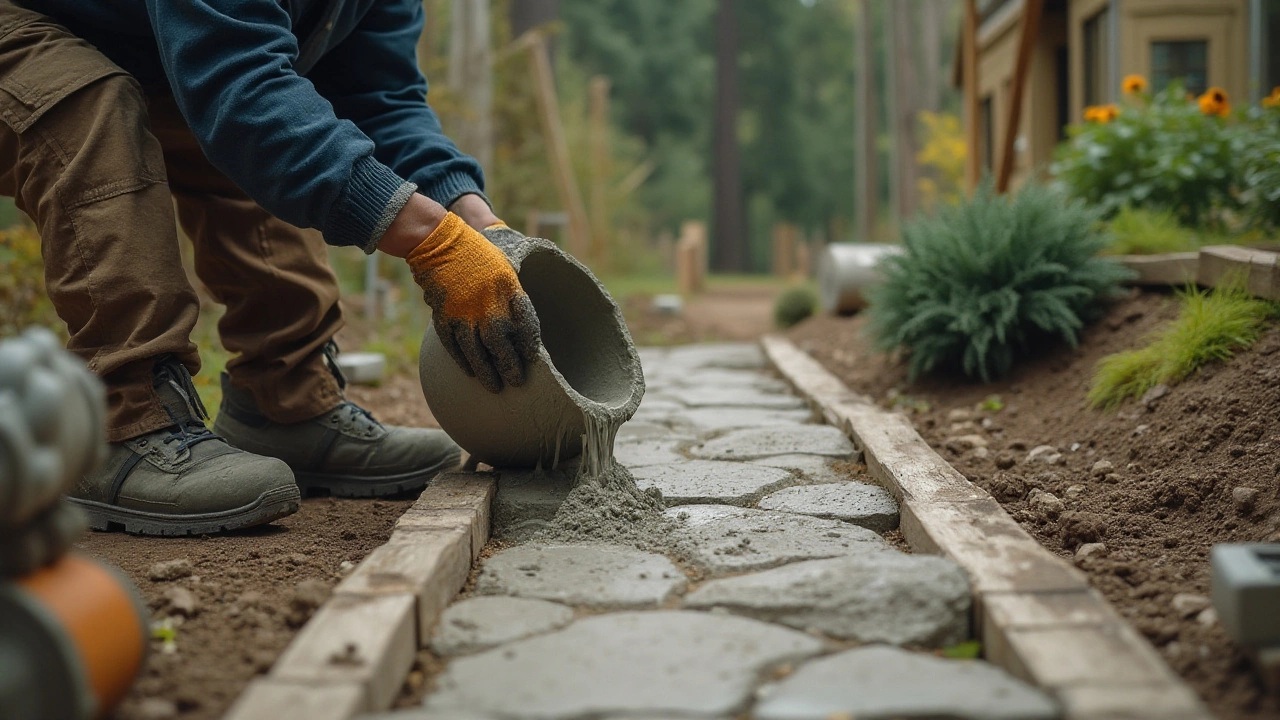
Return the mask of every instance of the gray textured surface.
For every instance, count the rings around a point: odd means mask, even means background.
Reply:
[[[663,439],[633,440],[620,440],[614,444],[614,457],[619,463],[629,468],[636,468],[648,465],[668,464],[684,461],[688,459],[680,453],[679,449],[683,443],[678,439]]]
[[[724,609],[735,613],[841,639],[867,643],[878,642],[936,648],[948,647],[970,638],[971,591],[965,572],[951,561],[937,556],[909,555],[895,552],[882,552],[797,563],[766,571],[708,582],[687,597],[684,606],[696,609]]]
[[[713,576],[766,569],[797,561],[892,550],[887,541],[874,532],[842,522],[797,515],[718,505],[695,505],[670,508],[666,514],[683,521],[690,541],[689,562]]]
[[[814,425],[776,428],[758,428],[733,431],[723,436],[695,446],[691,449],[691,456],[708,459],[731,460],[748,460],[779,455],[802,454],[818,455],[839,458],[849,458],[855,451],[853,445],[845,434],[832,426]]]
[[[851,650],[807,663],[786,679],[763,688],[753,716],[759,720],[827,720],[838,716],[863,720],[919,719],[976,720],[1051,720],[1059,715],[1057,707],[1046,695],[983,661],[943,659],[884,646],[873,646]]]
[[[811,414],[808,410],[786,410],[744,407],[742,408],[693,408],[669,415],[667,421],[680,426],[687,426],[699,431],[725,430],[758,427],[772,427],[805,424],[810,420]]]
[[[439,656],[450,656],[475,652],[501,644],[568,626],[575,614],[571,608],[542,600],[499,596],[482,596],[471,598],[455,603],[443,612],[430,639],[431,650]]]
[[[824,483],[837,482],[854,479],[853,473],[835,467],[842,460],[814,455],[789,454],[756,459],[751,461],[752,464],[786,469],[799,473],[802,479],[810,483]]]
[[[802,633],[747,619],[704,613],[663,611],[610,614],[583,619],[559,631],[453,661],[438,680],[437,691],[426,699],[428,709],[488,712],[504,717],[553,719],[590,718],[609,716],[699,717],[732,714],[746,707],[758,677],[772,667],[809,657],[821,651],[821,642]]]
[[[895,529],[899,522],[898,506],[889,493],[879,486],[858,482],[800,486],[782,489],[763,497],[758,504],[758,508],[846,521],[879,532],[884,532]]]
[[[657,465],[638,468],[633,473],[640,488],[657,487],[668,505],[680,505],[710,503],[748,506],[766,492],[791,482],[793,477],[786,470],[735,463],[712,461],[691,461],[669,465]]]
[[[476,587],[477,594],[497,594],[548,600],[567,604],[609,609],[653,607],[662,603],[684,589],[687,583],[684,574],[664,556],[615,545],[548,545],[528,543],[498,553],[484,562]]]

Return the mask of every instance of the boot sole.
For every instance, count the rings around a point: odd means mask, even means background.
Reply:
[[[295,478],[299,487],[307,494],[314,494],[325,491],[333,497],[346,498],[367,498],[393,496],[423,489],[439,473],[459,467],[461,460],[461,452],[451,454],[448,459],[427,468],[396,475],[371,477],[365,476],[295,471]]]
[[[247,528],[271,522],[297,512],[301,504],[301,495],[296,485],[269,490],[252,503],[235,509],[211,513],[189,514],[169,514],[149,512],[75,498],[67,498],[88,515],[90,529],[101,531],[122,531],[128,534],[152,536],[184,536],[214,534]]]

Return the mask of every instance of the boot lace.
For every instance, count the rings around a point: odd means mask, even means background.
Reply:
[[[168,407],[163,407],[177,429],[162,441],[166,445],[178,443],[173,449],[176,455],[188,451],[201,442],[224,439],[210,430],[205,423],[209,418],[208,412],[201,400],[190,375],[185,368],[174,361],[166,361],[160,368],[159,372],[172,389],[184,400],[190,412],[190,417],[183,419],[176,416]]]

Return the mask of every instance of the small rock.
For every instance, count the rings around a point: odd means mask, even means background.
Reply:
[[[1049,519],[1053,520],[1060,516],[1065,508],[1064,502],[1053,494],[1036,489],[1031,489],[1028,500],[1030,507]]]
[[[951,438],[945,441],[945,445],[947,449],[958,454],[977,448],[986,448],[989,442],[983,437],[979,435],[964,435]]]
[[[995,464],[998,469],[1005,470],[1012,468],[1016,463],[1016,458],[1012,453],[1006,452],[1002,452],[995,457]]]
[[[342,575],[346,575],[356,568],[356,564],[348,560],[344,560],[339,565],[338,571]]]
[[[1042,445],[1034,448],[1029,452],[1026,458],[1026,462],[1038,462],[1050,465],[1056,465],[1065,464],[1065,458],[1052,446],[1046,445]]]
[[[1196,617],[1196,622],[1205,627],[1210,627],[1218,623],[1218,616],[1215,608],[1209,607],[1199,613]]]
[[[299,627],[306,623],[314,612],[328,599],[330,592],[330,587],[325,581],[313,578],[300,581],[295,586],[294,592],[289,601],[289,608],[285,620],[292,627]]]
[[[989,449],[985,447],[978,447],[973,451],[972,456],[976,459],[985,459],[989,457],[990,453]]]
[[[1118,473],[1107,473],[1104,478],[1103,478],[1105,482],[1112,484],[1118,484],[1122,482],[1123,476]]]
[[[144,699],[137,705],[134,716],[142,720],[169,720],[178,716],[178,707],[172,700],[153,697]]]
[[[1141,404],[1150,408],[1159,400],[1168,394],[1169,390],[1168,385],[1160,384],[1153,387],[1144,394],[1140,400]]]
[[[1089,557],[1095,555],[1102,557],[1107,554],[1107,546],[1103,542],[1083,543],[1076,552],[1075,557],[1076,563],[1080,562]]]
[[[1133,432],[1133,436],[1142,436],[1149,430],[1150,426],[1146,424],[1141,424],[1135,427]]]
[[[973,414],[970,410],[963,408],[957,408],[949,411],[947,415],[947,419],[952,422],[962,422],[971,420],[973,418]]]
[[[1209,608],[1211,604],[1210,599],[1204,595],[1185,593],[1177,593],[1172,599],[1171,604],[1174,610],[1183,618],[1189,618],[1199,614]]]
[[[1247,515],[1251,513],[1255,507],[1259,492],[1256,488],[1239,486],[1232,489],[1232,498],[1237,512],[1242,515]]]
[[[1073,499],[1078,497],[1084,493],[1086,489],[1083,485],[1075,484],[1077,485],[1072,485],[1066,488],[1063,495],[1068,499]]]
[[[1091,467],[1091,475],[1098,478],[1102,478],[1114,472],[1114,467],[1112,463],[1106,460],[1099,460]]]
[[[150,566],[148,574],[150,579],[154,581],[171,581],[191,576],[193,572],[192,565],[188,559],[182,558],[168,561],[158,562]]]
[[[199,611],[199,602],[190,590],[180,587],[171,587],[166,590],[163,595],[166,605],[167,612],[172,615],[180,615],[187,618],[194,617]]]

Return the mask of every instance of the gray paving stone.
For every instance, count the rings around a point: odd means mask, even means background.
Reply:
[[[659,605],[684,590],[687,584],[684,574],[665,557],[623,546],[602,544],[554,545],[528,543],[502,551],[485,561],[476,585],[476,594],[527,597],[602,609],[641,608]]]
[[[720,609],[843,640],[939,648],[960,643],[970,638],[971,589],[965,572],[952,561],[938,556],[910,555],[894,551],[873,553],[796,563],[771,570],[708,582],[686,598],[683,606],[696,609]]]
[[[807,407],[805,401],[795,395],[772,392],[766,392],[748,388],[701,386],[687,389],[679,393],[678,398],[685,405],[692,408],[705,407],[726,407],[776,409],[803,409]]]
[[[789,392],[790,386],[784,381],[756,370],[703,369],[690,372],[674,373],[670,375],[668,382],[674,387],[705,387],[748,388],[772,392]]]
[[[672,428],[658,422],[643,420],[632,420],[621,426],[616,437],[619,441],[650,440],[669,438],[673,433]]]
[[[860,482],[839,483],[790,487],[766,495],[758,503],[758,508],[845,521],[882,533],[896,528],[899,523],[899,508],[891,495],[882,487]]]
[[[492,505],[493,529],[496,536],[511,541],[524,541],[551,520],[573,486],[578,464],[575,460],[554,471],[499,471],[497,489]]]
[[[749,461],[753,464],[782,468],[798,472],[805,481],[811,483],[825,483],[846,481],[854,478],[853,474],[843,470],[837,469],[836,464],[843,461],[836,459],[813,455],[782,455],[763,458]]]
[[[695,612],[657,611],[609,614],[581,619],[563,630],[517,642],[451,662],[438,680],[437,691],[425,699],[428,709],[485,712],[507,718],[535,718],[549,720],[606,717],[699,717],[733,715],[746,708],[758,677],[772,667],[813,656],[822,650],[821,642],[802,633],[743,618]]]
[[[524,598],[496,596],[482,596],[467,599],[453,604],[442,613],[430,640],[430,649],[438,655],[446,657],[477,652],[494,646],[561,628],[573,621],[574,613],[571,608],[547,601]]]
[[[619,440],[615,443],[614,456],[617,461],[628,468],[636,468],[650,465],[669,464],[687,461],[686,457],[678,451],[681,446],[690,440],[676,435],[674,437],[659,439],[635,440],[631,439]]]
[[[764,457],[795,454],[808,454],[848,459],[855,451],[852,443],[838,428],[823,425],[771,428],[757,428],[738,430],[693,447],[690,453],[695,457],[724,460],[750,460]]]
[[[723,369],[762,369],[766,365],[763,353],[756,343],[717,343],[710,344],[687,345],[668,349],[665,361],[666,365],[688,369],[714,368]]]
[[[790,514],[718,505],[691,505],[668,509],[667,515],[681,520],[693,545],[689,558],[690,562],[711,576],[716,576],[767,569],[793,562],[891,550],[891,546],[880,536],[869,530],[842,522]]]
[[[854,649],[807,663],[786,679],[762,688],[753,716],[759,720],[824,720],[834,717],[855,717],[859,720],[880,720],[920,718],[958,720],[1051,720],[1059,716],[1058,708],[1048,696],[986,662],[973,660],[947,660],[884,646],[873,646]]]
[[[759,427],[775,427],[783,425],[798,425],[808,423],[813,415],[807,410],[781,410],[754,408],[698,408],[670,414],[666,419],[673,424],[692,428],[698,431],[712,431]]]
[[[745,506],[754,503],[762,494],[795,481],[790,473],[782,469],[719,461],[690,461],[671,465],[655,465],[638,468],[632,472],[640,488],[658,487],[668,506],[712,503]]]

